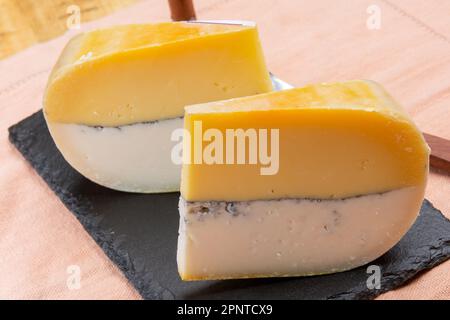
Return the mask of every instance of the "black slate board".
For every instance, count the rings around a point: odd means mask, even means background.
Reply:
[[[144,298],[151,299],[369,299],[403,284],[421,271],[432,267],[450,258],[450,222],[425,199],[419,218],[407,234],[396,246],[383,256],[372,263],[381,267],[381,290],[372,290],[367,288],[367,267],[361,267],[351,271],[330,275],[299,278],[282,278],[189,282],[182,282],[177,274],[176,254],[178,223],[178,193],[156,194],[138,194],[124,193],[107,189],[84,178],[68,165],[56,148],[50,136],[41,110],[8,129],[10,140],[29,162],[66,206],[77,218],[108,256],[122,271]]]

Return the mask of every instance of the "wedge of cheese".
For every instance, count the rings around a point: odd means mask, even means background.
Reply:
[[[186,107],[185,124],[186,134],[184,144],[185,160],[182,171],[178,252],[177,256],[179,272],[183,280],[219,279],[259,277],[302,276],[337,272],[354,268],[372,261],[387,251],[399,241],[416,219],[423,199],[428,172],[429,149],[422,135],[405,112],[378,84],[368,81],[351,81],[340,83],[322,84],[218,102]]]
[[[57,146],[67,161],[82,174],[93,181],[113,189],[138,192],[157,192],[179,190],[180,168],[171,160],[171,151],[176,142],[171,140],[171,135],[174,130],[183,126],[182,119],[185,105],[269,92],[273,89],[265,64],[256,28],[253,24],[188,23],[187,22],[120,26],[81,34],[70,41],[64,50],[49,79],[44,100],[44,112],[50,132]]]

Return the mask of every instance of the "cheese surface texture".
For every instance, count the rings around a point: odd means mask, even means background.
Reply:
[[[421,134],[402,108],[376,83],[369,81],[351,81],[341,83],[321,84],[272,93],[186,107],[185,126],[191,137],[184,140],[184,148],[192,159],[184,164],[182,171],[178,252],[179,272],[183,280],[309,275],[343,271],[365,264],[379,257],[397,243],[414,222],[422,203],[428,172],[429,149]],[[278,152],[278,166],[271,174],[261,174],[262,163],[216,163],[193,161],[199,149],[194,134],[200,124],[203,133],[214,128],[216,136],[227,137],[227,129],[266,132],[278,129],[278,147],[268,151]],[[247,161],[251,153],[250,133],[245,141]],[[212,139],[203,139],[202,148],[207,148]],[[238,139],[235,135],[234,156],[237,152]]]
[[[180,166],[173,164],[171,157],[171,144],[165,138],[169,139],[173,131],[183,126],[182,117],[149,123],[142,123],[121,127],[95,127],[72,124],[56,123],[51,123],[51,132],[61,151],[74,167],[78,169],[80,173],[94,181],[114,189],[128,191],[173,191],[178,187],[180,176]]]
[[[76,169],[90,179],[105,186],[125,191],[148,192],[175,191],[179,189],[179,167],[170,161],[170,151],[175,142],[171,141],[170,133],[176,120],[182,117],[185,105],[227,99],[272,91],[272,85],[265,64],[255,25],[193,23],[179,22],[121,26],[89,32],[75,37],[67,45],[50,75],[44,99],[44,112],[52,137],[68,162]],[[104,128],[97,131],[92,128]],[[162,170],[157,170],[162,163]],[[106,165],[105,159],[110,159]]]
[[[423,197],[423,188],[411,187],[382,193],[338,200],[284,199],[274,200],[260,200],[244,202],[191,202],[185,203],[183,199],[180,204],[180,236],[178,246],[178,258],[180,274],[183,280],[196,280],[317,275],[348,270],[373,261],[398,242],[415,219]]]

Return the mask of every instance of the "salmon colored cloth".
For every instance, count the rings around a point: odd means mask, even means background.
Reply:
[[[317,0],[313,1],[233,0],[196,0],[197,16],[202,19],[229,19],[254,20],[258,23],[267,62],[271,71],[282,79],[299,86],[307,83],[362,78],[372,79],[380,82],[404,105],[423,131],[450,138],[450,23],[450,1],[394,0]],[[72,30],[63,36],[43,44],[37,45],[0,62],[0,285],[0,298],[49,298],[140,299],[139,295],[117,268],[110,261],[73,216],[8,141],[7,128],[41,108],[42,95],[50,70],[68,39],[78,32]],[[450,299],[450,260],[421,275],[404,287],[382,295],[381,299],[415,298],[420,299]],[[82,31],[122,23],[133,23],[168,20],[170,16],[167,1],[155,0],[141,2],[105,18],[82,25]],[[431,172],[426,197],[449,218],[450,216],[450,179],[448,175]],[[67,268],[71,265],[78,265],[81,271],[81,288],[74,290],[69,289]],[[376,4],[381,16],[380,29],[371,30],[365,26],[369,17],[368,6]]]

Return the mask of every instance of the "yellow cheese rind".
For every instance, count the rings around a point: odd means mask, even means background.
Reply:
[[[225,137],[225,129],[279,128],[279,169],[276,175],[260,175],[261,164],[192,164],[184,164],[182,169],[181,196],[188,201],[205,201],[212,200],[239,201],[260,199],[301,198],[334,199],[383,192],[400,188],[425,184],[428,171],[429,149],[420,132],[400,106],[377,84],[367,81],[352,81],[344,83],[324,84],[201,105],[186,107],[185,128],[192,133],[195,121],[201,121],[203,132],[210,128],[219,129]],[[194,133],[189,143],[185,140],[184,148],[191,148],[191,155],[194,155]]]
[[[44,112],[48,121],[66,123],[107,126],[117,126],[182,116],[184,105],[225,99],[267,92],[273,89],[265,64],[256,28],[252,26],[188,23],[162,23],[160,24],[121,26],[80,35],[76,37],[67,45],[50,77],[44,99]]]

